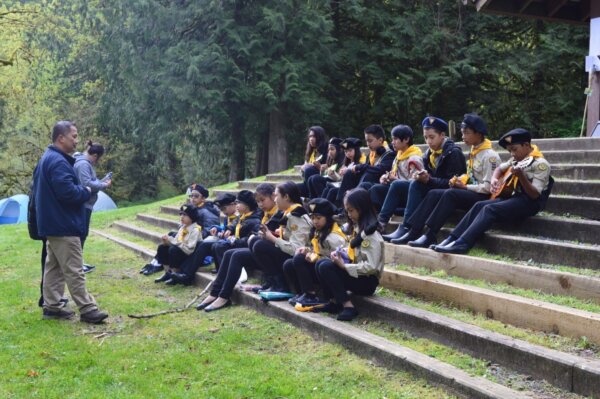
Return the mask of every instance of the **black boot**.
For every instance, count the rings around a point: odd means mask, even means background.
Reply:
[[[434,249],[434,251],[437,246],[446,246],[456,240],[456,238],[451,235],[448,236],[448,237],[439,244],[433,244],[429,246],[430,249]]]
[[[171,278],[175,283],[185,285],[191,285],[192,281],[187,275],[183,273],[178,272],[176,273],[171,273]]]
[[[435,233],[434,235],[431,231],[429,231],[416,240],[407,242],[409,243],[407,244],[412,247],[423,248],[427,248],[431,245],[437,243],[436,237]]]
[[[415,231],[411,230],[407,230],[409,231],[401,237],[400,238],[391,240],[392,245],[393,244],[404,245],[411,241],[415,240],[420,237],[420,233]]]
[[[171,279],[171,272],[165,272],[164,275],[159,278],[155,279],[154,282],[157,283],[165,282]]]
[[[384,241],[389,242],[392,240],[398,239],[407,233],[408,230],[401,224],[400,224],[397,229],[393,232],[389,234],[385,235],[382,236],[384,240]]]

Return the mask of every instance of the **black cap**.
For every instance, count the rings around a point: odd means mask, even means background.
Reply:
[[[237,202],[240,202],[247,205],[250,209],[250,210],[254,211],[257,207],[257,203],[255,199],[254,193],[248,190],[242,190],[238,193],[237,198]]]
[[[198,213],[195,207],[191,205],[184,205],[180,207],[180,210],[179,215],[184,214],[188,216],[194,223],[196,223],[198,218]]]
[[[199,192],[204,198],[208,198],[209,194],[209,192],[205,187],[200,184],[198,184],[194,183],[190,185],[190,190]]]
[[[360,149],[362,143],[360,139],[352,137],[348,138],[347,138],[342,141],[341,146],[344,150],[353,148],[358,149]]]
[[[485,135],[487,135],[487,126],[484,120],[479,116],[475,114],[465,114],[463,120],[461,124],[461,128],[469,128],[478,133]]]
[[[236,199],[236,196],[230,193],[224,193],[219,196],[214,202],[218,207],[221,207],[235,203]]]
[[[530,132],[525,129],[521,128],[516,128],[503,135],[499,140],[499,145],[506,149],[509,144],[531,143],[532,138]]]
[[[339,148],[343,140],[339,138],[335,137],[332,137],[329,141],[329,143],[327,144],[335,146],[337,148]]]
[[[309,214],[311,215],[315,214],[323,216],[327,218],[332,218],[336,210],[334,206],[331,202],[326,199],[322,198],[315,198],[308,203]]]
[[[394,127],[391,132],[392,137],[395,137],[402,140],[402,139],[411,138],[414,136],[413,130],[407,125],[402,125],[402,124]]]
[[[446,133],[448,129],[448,125],[447,122],[440,118],[433,116],[428,116],[423,119],[422,123],[422,127],[425,129],[429,129],[431,128]]]

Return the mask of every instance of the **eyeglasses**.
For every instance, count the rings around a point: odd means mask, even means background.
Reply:
[[[199,198],[200,196],[200,194],[190,194],[189,197],[192,198]]]

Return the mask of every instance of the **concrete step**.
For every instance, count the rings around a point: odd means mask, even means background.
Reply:
[[[400,264],[415,267],[421,267],[436,271],[444,271],[449,275],[469,279],[480,280],[495,284],[505,284],[519,288],[528,289],[550,294],[576,297],[580,299],[600,303],[600,277],[594,277],[511,262],[466,255],[442,254],[429,249],[405,246],[385,244],[385,259],[386,265],[395,265]]]
[[[552,175],[556,178],[562,179],[583,180],[600,180],[600,164],[592,164],[588,163],[582,164],[572,164],[565,163],[561,164],[555,164],[551,165],[552,171]]]
[[[123,247],[135,253],[143,258],[144,260],[149,261],[154,258],[155,252],[149,249],[137,244],[110,234],[103,231],[92,229],[91,232],[99,236],[107,239],[118,244]]]
[[[520,236],[525,235],[556,240],[562,240],[572,242],[577,242],[596,245],[600,245],[600,221],[545,215],[537,215],[526,219],[522,224],[502,223],[494,226],[493,230],[505,234]],[[386,229],[388,233],[394,231],[403,220],[401,216],[394,216],[391,220]],[[465,215],[464,211],[456,210],[446,223],[456,225],[461,219]]]
[[[582,395],[600,395],[600,362],[536,345],[447,317],[428,311],[414,308],[383,297],[374,296],[370,297],[353,296],[352,300],[365,315],[374,320],[382,321],[395,326],[416,336],[428,339],[452,347],[476,357],[500,364],[510,369],[542,379],[559,388]]]
[[[477,242],[477,246],[481,247],[492,253],[509,256],[513,259],[526,261],[533,260],[534,262],[591,269],[600,269],[600,247],[596,245],[584,244],[578,244],[544,238],[534,238],[522,235],[517,229],[517,234],[504,232],[488,231],[483,238]],[[438,237],[440,241],[448,236],[452,229],[447,227],[442,229]],[[386,229],[389,233],[395,230],[395,225],[391,222]],[[396,248],[400,245],[389,244]]]
[[[567,195],[552,194],[548,200],[546,206],[545,211],[558,215],[573,215],[589,219],[600,220],[600,198],[582,197],[581,196]]]
[[[406,272],[398,271],[386,271],[380,282],[384,287],[410,293],[431,301],[443,301],[454,305],[518,327],[553,333],[578,339],[586,336],[592,343],[600,344],[600,315],[594,313],[509,294],[502,293],[482,288],[447,281],[429,276],[421,276]]]
[[[290,173],[288,174],[270,174],[266,175],[266,180],[269,181],[274,182],[293,181],[298,182],[302,181],[302,178],[300,173]]]
[[[246,292],[235,291],[232,300],[250,307],[264,314],[283,320],[303,329],[319,339],[324,339],[341,345],[360,356],[373,361],[380,365],[394,369],[401,369],[411,372],[433,384],[440,385],[461,397],[470,398],[531,398],[527,393],[519,392],[480,377],[472,376],[462,370],[421,353],[392,342],[377,335],[367,332],[352,325],[315,313],[296,311],[285,302],[270,302],[266,305],[258,295]],[[208,284],[215,277],[205,273],[197,273],[197,279],[201,285]]]
[[[179,228],[179,224],[177,220],[173,219],[167,219],[151,215],[143,214],[137,214],[136,219],[155,226],[157,227],[164,228],[170,230],[175,230]]]
[[[237,195],[241,189],[239,188],[235,188],[237,189],[226,189],[212,190],[211,193],[211,199],[213,200],[217,198],[221,195],[226,193],[230,193],[234,195]]]
[[[112,223],[111,227],[113,227],[120,231],[124,232],[155,243],[157,245],[162,243],[162,238],[163,234],[152,232],[136,226],[126,222],[118,221]]]
[[[247,181],[239,181],[238,184],[238,189],[241,190],[249,190],[254,191],[259,184],[264,183],[269,183],[275,185],[273,186],[278,186],[276,185],[282,182],[280,181],[265,181],[261,182]],[[297,183],[302,181],[301,179],[295,179],[297,180],[293,181]]]

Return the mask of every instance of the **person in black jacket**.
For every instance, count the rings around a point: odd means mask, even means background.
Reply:
[[[385,173],[390,171],[395,157],[395,152],[391,151],[385,141],[385,132],[382,126],[378,125],[370,125],[364,130],[365,141],[370,151],[368,158],[366,163],[361,163],[350,166],[342,178],[341,185],[337,193],[335,204],[338,208],[342,207],[344,197],[346,192],[351,189],[358,187],[368,190],[372,186],[378,183],[381,176]]]
[[[450,180],[455,176],[459,176],[466,173],[466,161],[462,149],[446,136],[448,125],[444,120],[430,115],[422,120],[422,125],[424,138],[429,147],[423,157],[424,169],[415,173],[409,184],[403,222],[394,233],[384,236],[386,240],[396,244],[407,233],[410,228],[408,221],[425,196],[430,190],[438,188],[448,188]],[[393,203],[393,198],[388,197],[393,193],[391,189],[384,203],[385,209],[389,198]],[[395,209],[396,205],[392,204],[391,209]]]
[[[215,225],[219,225],[220,212],[216,205],[212,202],[207,200],[209,192],[205,187],[200,184],[192,183],[189,188],[190,193],[189,195],[190,203],[196,207],[198,215],[197,223],[201,228],[202,237],[205,238],[209,235],[210,228]]]
[[[301,170],[303,182],[298,185],[302,197],[308,197],[308,181],[310,177],[321,173],[321,168],[325,163],[327,158],[328,146],[325,130],[320,126],[311,126],[308,131],[308,137],[305,154],[305,163],[302,165]]]
[[[257,234],[261,223],[261,213],[256,202],[254,194],[248,190],[242,190],[237,194],[236,205],[239,217],[236,223],[229,227],[230,233],[229,237],[225,240],[220,240],[213,244],[212,251],[216,269],[218,270],[224,254],[228,250],[238,248],[244,248],[248,246],[248,240],[251,235]]]

